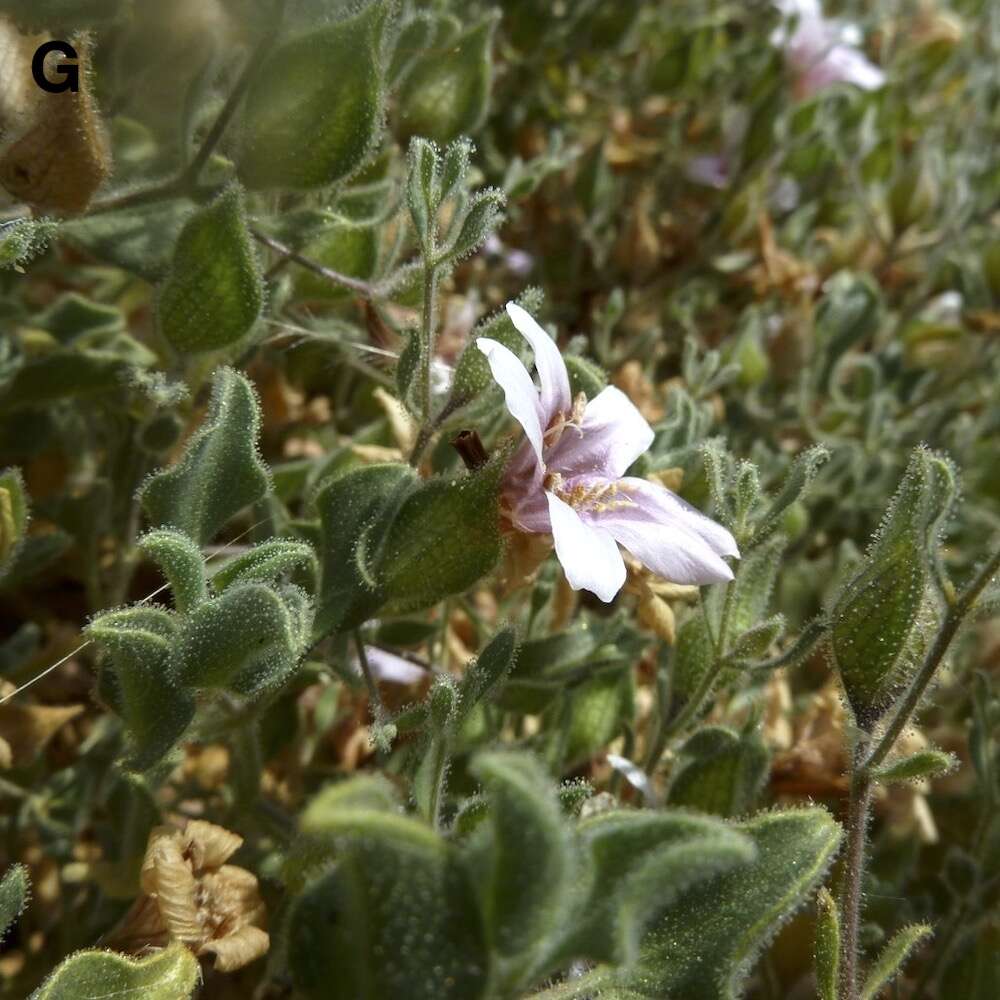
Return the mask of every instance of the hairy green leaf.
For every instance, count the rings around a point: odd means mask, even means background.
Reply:
[[[232,369],[220,368],[215,375],[208,415],[201,429],[191,437],[180,461],[175,466],[151,475],[140,489],[141,502],[151,521],[158,526],[169,526],[181,530],[200,545],[210,540],[222,525],[240,510],[263,497],[270,487],[269,474],[256,449],[261,424],[257,400],[249,381]]]
[[[157,318],[160,331],[173,348],[183,354],[222,349],[238,342],[250,332],[260,313],[264,298],[262,272],[247,228],[241,188],[234,183],[213,202],[196,213],[184,226],[178,238],[169,275],[159,291],[157,302]]]
[[[136,959],[108,951],[91,950],[78,952],[63,961],[39,989],[32,995],[31,1000],[85,1000],[96,997],[143,996],[149,1000],[185,1000],[192,995],[201,978],[197,959],[182,943],[175,942],[145,958]]]
[[[0,883],[0,941],[4,937],[21,914],[26,906],[30,891],[31,883],[28,867],[19,863],[11,866],[5,873]]]
[[[883,988],[897,975],[910,955],[924,940],[932,935],[932,929],[923,923],[902,928],[888,943],[882,951],[870,970],[861,991],[861,1000],[875,1000]]]
[[[401,87],[398,114],[399,131],[406,137],[420,135],[444,143],[463,134],[472,134],[479,128],[486,114],[492,81],[491,44],[498,17],[496,13],[491,14],[442,48],[432,47],[412,66]]]
[[[248,94],[243,115],[243,149],[237,166],[240,177],[249,188],[311,189],[340,182],[358,170],[373,152],[380,130],[384,97],[382,40],[386,22],[393,9],[388,0],[372,0],[356,14],[285,42],[263,61]]]

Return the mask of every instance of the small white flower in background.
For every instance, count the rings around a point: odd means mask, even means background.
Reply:
[[[505,307],[513,323],[533,349],[540,385],[537,389],[527,369],[513,352],[495,340],[480,337],[476,344],[486,356],[494,378],[504,392],[507,409],[524,429],[525,439],[507,466],[503,491],[504,516],[516,532],[552,534],[556,553],[571,587],[590,591],[606,602],[611,601],[625,583],[627,570],[618,544],[655,574],[677,583],[704,584],[732,579],[732,571],[722,557],[740,555],[732,535],[667,489],[639,478],[623,476],[628,467],[652,445],[653,431],[626,395],[611,385],[588,402],[582,394],[572,400],[567,370],[557,345],[527,312],[512,302]]]
[[[849,83],[866,90],[874,90],[884,86],[885,73],[870,61],[857,47],[861,41],[861,33],[857,26],[823,16],[819,0],[774,0],[776,6],[787,21],[772,34],[771,43],[783,50],[786,60],[796,77],[795,91],[799,97],[810,97],[837,83]]]
[[[372,677],[377,681],[405,685],[416,684],[428,676],[428,671],[409,660],[374,646],[365,645],[365,654]],[[357,673],[361,673],[360,662],[354,658],[353,667]]]

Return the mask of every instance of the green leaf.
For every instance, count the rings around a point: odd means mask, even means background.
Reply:
[[[298,992],[317,1000],[394,1000],[403,996],[417,1000],[476,1000],[485,991],[488,969],[482,926],[468,876],[452,848],[425,825],[407,817],[385,812],[380,806],[372,810],[353,808],[349,823],[332,811],[323,832],[336,835],[333,867],[313,883],[293,902],[289,922],[289,962]]]
[[[584,682],[571,695],[570,718],[566,733],[565,760],[571,764],[588,759],[611,742],[634,711],[634,687],[630,670],[604,672]]]
[[[886,518],[857,574],[846,584],[831,611],[831,637],[834,662],[859,725],[867,730],[884,714],[915,668],[928,626],[933,624],[933,604],[930,592],[932,551],[937,548],[941,523],[949,511],[956,492],[954,471],[948,462],[923,448],[915,449],[902,482],[889,507]]]
[[[351,17],[290,40],[279,46],[262,64],[248,93],[243,116],[243,150],[237,166],[241,178],[250,189],[312,189],[344,180],[359,169],[373,153],[379,135],[384,99],[382,37],[392,6],[387,0],[374,0]]]
[[[518,653],[517,634],[513,628],[507,627],[498,631],[473,662],[468,665],[463,675],[459,691],[458,722],[466,718],[475,706],[498,691],[514,667]]]
[[[379,231],[375,226],[343,223],[329,227],[319,236],[309,241],[302,250],[304,256],[341,274],[362,280],[370,279],[378,265]],[[295,295],[300,298],[324,300],[344,299],[353,293],[345,287],[334,283],[304,268],[297,268],[295,278]]]
[[[85,633],[108,654],[117,681],[122,718],[129,736],[130,748],[128,767],[143,771],[156,763],[176,744],[194,717],[195,705],[193,697],[181,687],[171,658],[178,634],[176,617],[162,609],[139,606],[100,614],[88,626]]]
[[[493,33],[499,18],[498,12],[491,12],[486,18],[444,46],[437,45],[425,53],[409,71],[400,88],[398,115],[398,129],[404,138],[419,135],[444,143],[464,134],[474,134],[485,118],[492,82],[492,64],[490,55]]]
[[[409,467],[399,464],[378,464],[348,471],[325,484],[316,496],[315,504],[319,512],[322,537],[320,546],[321,578],[319,607],[316,624],[317,636],[353,628],[375,613],[384,601],[380,588],[363,565],[367,551],[378,547],[380,539],[374,532],[383,527],[405,498],[416,486],[418,478]]]
[[[184,686],[199,689],[224,689],[250,697],[277,688],[294,669],[305,646],[311,624],[310,608],[304,593],[288,585],[280,591],[262,583],[242,582],[233,584],[218,597],[203,601],[185,617],[175,648],[178,678]]]
[[[16,468],[8,468],[0,472],[0,579],[24,540],[29,519],[29,503],[20,471]]]
[[[930,748],[918,751],[882,766],[873,773],[874,780],[885,784],[940,777],[956,769],[959,764],[958,758],[950,753]]]
[[[26,906],[31,886],[29,870],[25,865],[18,863],[8,868],[0,882],[0,941],[4,937],[21,914]]]
[[[62,962],[54,972],[32,996],[30,1000],[84,1000],[95,997],[141,996],[150,1000],[185,1000],[191,996],[201,979],[198,961],[183,944],[176,942],[142,960],[111,952],[94,950],[77,952]]]
[[[712,664],[715,654],[710,630],[704,614],[698,612],[685,620],[677,631],[677,636],[673,676],[673,689],[678,699],[684,700],[693,695],[701,679]]]
[[[838,1000],[840,939],[840,928],[838,910],[835,902],[827,887],[822,887],[817,896],[817,917],[814,958],[818,995],[818,1000]]]
[[[185,224],[196,210],[188,199],[175,199],[136,208],[65,220],[60,227],[60,236],[79,246],[100,260],[113,264],[152,282],[160,281],[169,271],[173,249]]]
[[[826,294],[817,307],[815,323],[817,343],[825,349],[826,361],[821,377],[821,385],[825,385],[836,361],[853,345],[869,337],[877,330],[882,318],[883,305],[879,291],[871,280],[842,270],[825,284]]]
[[[779,614],[771,617],[759,623],[746,631],[735,640],[733,644],[732,654],[735,658],[743,660],[751,660],[763,657],[785,631],[786,622],[784,616]]]
[[[682,998],[686,1000],[734,1000],[742,995],[742,986],[757,956],[787,917],[801,906],[825,872],[841,841],[841,827],[822,809],[808,808],[765,813],[732,828],[749,836],[758,850],[754,862],[699,884],[671,904],[646,939],[636,966],[619,973],[601,968],[591,976],[584,976],[574,997],[597,996],[600,1000]]]
[[[431,248],[440,196],[438,152],[433,143],[418,137],[411,140],[407,154],[406,201],[413,227],[421,246],[428,252]]]
[[[258,545],[226,562],[211,578],[212,588],[218,594],[236,583],[256,582],[276,583],[298,570],[304,570],[312,580],[318,571],[317,558],[312,546],[307,543],[283,539],[272,539]]]
[[[431,606],[446,597],[464,592],[494,568],[501,555],[501,542],[499,526],[499,493],[506,455],[499,451],[486,466],[454,480],[434,479],[424,483],[404,501],[386,534],[378,565],[378,577],[384,588],[388,613],[396,614]]]
[[[749,838],[719,821],[678,812],[641,812],[611,811],[580,823],[579,832],[581,851],[588,858],[592,872],[560,953],[570,957],[628,965],[636,960],[642,935],[651,923],[696,883],[753,861],[757,851]]]
[[[469,255],[481,246],[501,221],[505,199],[501,191],[494,189],[486,189],[475,194],[470,201],[457,235],[451,244],[438,254],[438,262],[459,260]]]
[[[757,731],[739,735],[724,727],[706,726],[689,738],[679,752],[679,759],[672,776],[668,799],[671,805],[686,806],[728,818],[746,814],[753,805],[767,777],[770,763],[770,752]]]
[[[203,558],[200,549],[187,535],[173,529],[160,529],[146,534],[138,543],[140,549],[157,564],[169,582],[176,610],[183,613],[194,607],[207,597],[208,592]]]
[[[270,485],[269,474],[257,451],[260,417],[256,398],[249,381],[232,369],[220,368],[216,373],[207,417],[202,427],[189,441],[181,460],[173,467],[151,475],[141,487],[140,496],[145,511],[155,525],[176,527],[202,546],[235,514],[267,493]]]
[[[183,354],[222,349],[238,342],[250,332],[260,313],[264,299],[262,272],[247,228],[242,190],[234,183],[213,202],[196,213],[184,226],[177,240],[170,274],[160,289],[157,301],[157,318],[160,331],[173,348]]]
[[[571,354],[564,357],[569,377],[571,393],[575,398],[581,391],[589,399],[593,399],[597,395],[608,385],[607,375],[599,365],[592,361],[579,355]]]
[[[57,225],[53,220],[44,219],[22,219],[14,221],[0,229],[0,269],[12,268],[20,271],[31,259],[44,251],[56,233]]]
[[[80,349],[65,348],[56,350],[22,365],[6,383],[0,384],[0,412],[11,412],[30,407],[42,407],[66,399],[86,399],[106,397],[123,390],[126,386],[129,366],[118,358],[105,352]]]
[[[829,459],[829,451],[823,445],[817,445],[800,453],[793,462],[779,491],[763,515],[756,521],[749,545],[757,545],[764,541],[782,526],[784,513],[793,504],[800,500],[816,477],[820,468]]]
[[[895,934],[882,951],[870,970],[861,993],[861,1000],[875,1000],[881,991],[899,972],[906,961],[912,953],[924,940],[932,935],[932,930],[929,925],[919,924],[905,927]]]
[[[568,914],[574,871],[570,834],[551,783],[538,761],[526,754],[494,752],[476,755],[469,768],[482,782],[490,805],[487,827],[490,835],[490,848],[479,861],[485,867],[478,871],[488,936],[493,949],[523,973],[547,944],[552,928],[559,926]]]

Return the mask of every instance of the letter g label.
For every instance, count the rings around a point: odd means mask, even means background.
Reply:
[[[52,80],[45,76],[45,59],[49,53],[58,52],[68,59],[78,60],[78,53],[67,41],[51,40],[42,44],[36,51],[32,60],[32,75],[38,86],[49,93],[59,93],[67,91],[77,92],[79,88],[79,67],[76,63],[59,62],[53,67],[53,71],[60,79]]]

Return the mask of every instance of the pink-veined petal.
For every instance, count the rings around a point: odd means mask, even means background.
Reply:
[[[667,580],[678,584],[701,585],[731,580],[734,574],[723,559],[713,551],[704,539],[677,525],[623,518],[614,514],[598,514],[588,518],[590,523],[604,528],[641,563],[653,572]]]
[[[572,401],[567,370],[558,346],[528,312],[513,302],[507,302],[506,310],[514,326],[531,345],[540,382],[541,421],[544,429],[548,427],[557,412],[570,413]]]
[[[489,338],[479,337],[476,341],[477,346],[486,357],[494,379],[503,391],[508,411],[521,425],[533,449],[538,462],[542,463],[542,443],[543,433],[538,392],[527,370],[515,354],[502,344]]]
[[[557,444],[548,450],[547,467],[566,476],[590,474],[616,479],[642,454],[646,452],[653,442],[654,432],[625,393],[613,386],[608,386],[588,403],[580,427],[566,426]]]
[[[546,492],[556,555],[572,588],[589,590],[605,602],[610,602],[622,587],[627,576],[624,561],[613,536],[600,527],[585,523],[573,508],[550,492]]]
[[[738,547],[731,533],[724,527],[666,488],[635,477],[624,477],[620,481],[628,496],[633,499],[646,517],[667,525],[675,525],[703,539],[717,556],[740,557]]]

